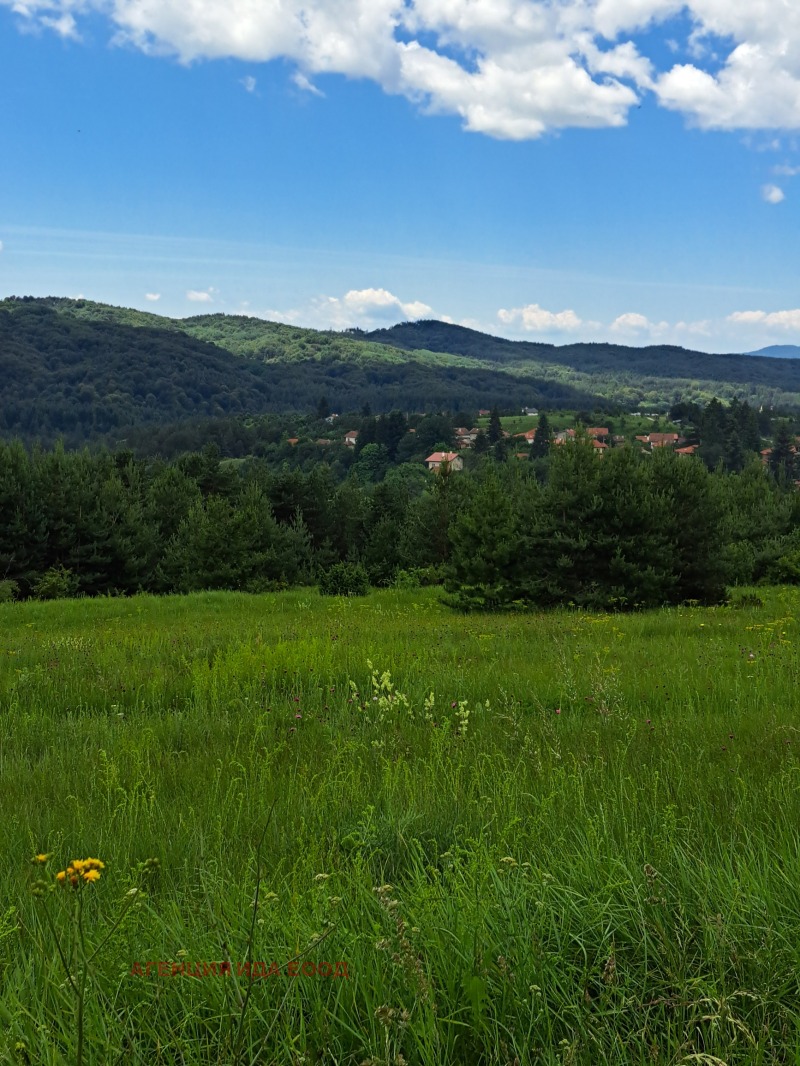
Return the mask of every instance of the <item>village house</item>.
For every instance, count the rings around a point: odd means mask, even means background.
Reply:
[[[292,446],[296,446],[299,442],[299,438],[295,437],[292,437],[288,438],[287,443]]]
[[[536,433],[536,429],[532,429],[525,432],[515,434],[515,438],[521,438],[528,442],[528,443],[532,443],[535,438]]]
[[[556,444],[561,445],[565,443],[569,440],[574,440],[576,436],[576,431],[573,429],[566,429],[555,434],[553,441]]]
[[[587,436],[593,439],[606,439],[609,435],[609,431],[607,427],[590,427],[585,430]]]
[[[661,447],[671,447],[677,444],[680,436],[676,433],[668,433],[656,432],[649,434],[648,438],[651,449]]]
[[[439,452],[435,452],[428,456],[425,461],[430,471],[439,471],[444,466],[452,470],[457,471],[463,470],[463,459],[455,452]]]
[[[358,429],[347,432],[344,437],[344,442],[346,446],[351,447],[355,447],[359,433]]]
[[[523,407],[521,411],[523,415],[534,417],[534,416],[538,416],[538,410],[534,407]]]
[[[635,439],[644,444],[648,444],[651,448],[672,447],[683,441],[677,433],[654,432],[646,435],[637,435]]]

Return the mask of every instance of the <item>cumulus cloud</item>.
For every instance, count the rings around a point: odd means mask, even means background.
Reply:
[[[314,299],[308,307],[285,310],[272,309],[265,312],[265,317],[276,321],[325,329],[341,330],[353,327],[368,328],[378,328],[404,320],[413,320],[432,316],[433,308],[420,300],[404,301],[385,288],[351,289],[341,297],[323,296]]]
[[[762,310],[742,311],[735,312],[728,316],[727,321],[737,325],[748,326],[757,326],[780,332],[800,332],[800,309],[792,309],[773,312],[766,312]]]
[[[653,338],[662,338],[671,328],[667,321],[653,322],[644,315],[636,312],[627,312],[617,317],[610,325],[611,333],[632,336],[641,336],[645,334]]]
[[[157,302],[160,298],[161,293],[145,293],[145,299],[150,302]]]
[[[573,331],[582,328],[585,324],[573,309],[556,312],[551,312],[534,303],[520,308],[505,309],[501,308],[497,313],[500,321],[507,325],[520,325],[524,330],[534,332]]]
[[[763,200],[768,203],[773,205],[781,203],[785,199],[785,195],[782,189],[778,186],[774,184],[767,184],[762,186],[761,193]]]
[[[400,312],[407,319],[419,319],[431,314],[432,308],[428,305],[420,301],[403,302],[396,296],[384,288],[369,288],[348,291],[341,302],[348,312],[367,315],[371,317],[386,317],[394,320]]]
[[[213,301],[215,291],[212,287],[207,290],[187,290],[186,295],[186,299],[191,302],[205,303],[209,303]]]
[[[506,139],[532,138],[556,128],[621,126],[644,92],[653,92],[660,105],[682,112],[703,129],[800,129],[800,4],[787,0],[576,0],[260,0],[73,0],[0,0],[26,26],[45,26],[64,37],[78,36],[80,19],[99,12],[111,19],[114,41],[187,62],[201,59],[232,58],[252,64],[282,58],[296,66],[295,84],[302,90],[319,93],[312,81],[314,74],[333,73],[374,80],[387,92],[406,95],[425,110],[459,115],[467,129]],[[691,28],[683,40],[671,39],[670,49],[692,61],[676,62],[644,55],[635,35],[684,11]]]

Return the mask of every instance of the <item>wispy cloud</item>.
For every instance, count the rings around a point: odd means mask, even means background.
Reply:
[[[145,293],[145,299],[150,302],[155,302],[159,301],[161,297],[161,293]]]
[[[297,88],[303,91],[319,97],[324,98],[325,94],[315,85],[311,81],[305,74],[300,71],[296,71],[292,79]]]
[[[251,94],[255,92],[257,85],[257,81],[255,77],[251,75],[248,75],[240,79],[240,84],[244,87],[247,92]]]
[[[213,301],[216,290],[211,287],[206,290],[187,290],[186,295],[186,299],[191,302],[204,303],[209,303]]]

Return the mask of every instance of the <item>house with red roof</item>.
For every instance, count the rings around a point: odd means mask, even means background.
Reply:
[[[437,471],[441,470],[443,466],[456,471],[463,470],[463,459],[455,452],[444,452],[441,451],[433,453],[427,457],[425,461],[430,471]]]

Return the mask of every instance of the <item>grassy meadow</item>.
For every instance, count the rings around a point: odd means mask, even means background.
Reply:
[[[440,606],[435,590],[386,591],[355,600],[324,599],[311,589],[259,597],[228,593],[0,605],[0,1062],[40,1064],[343,1064],[451,1066],[543,1064],[800,1064],[800,720],[798,713],[800,590],[775,588],[732,607],[596,617],[575,612],[465,617]],[[106,864],[96,883],[30,891],[80,856],[96,856]],[[45,866],[30,863],[36,853],[53,853]]]

